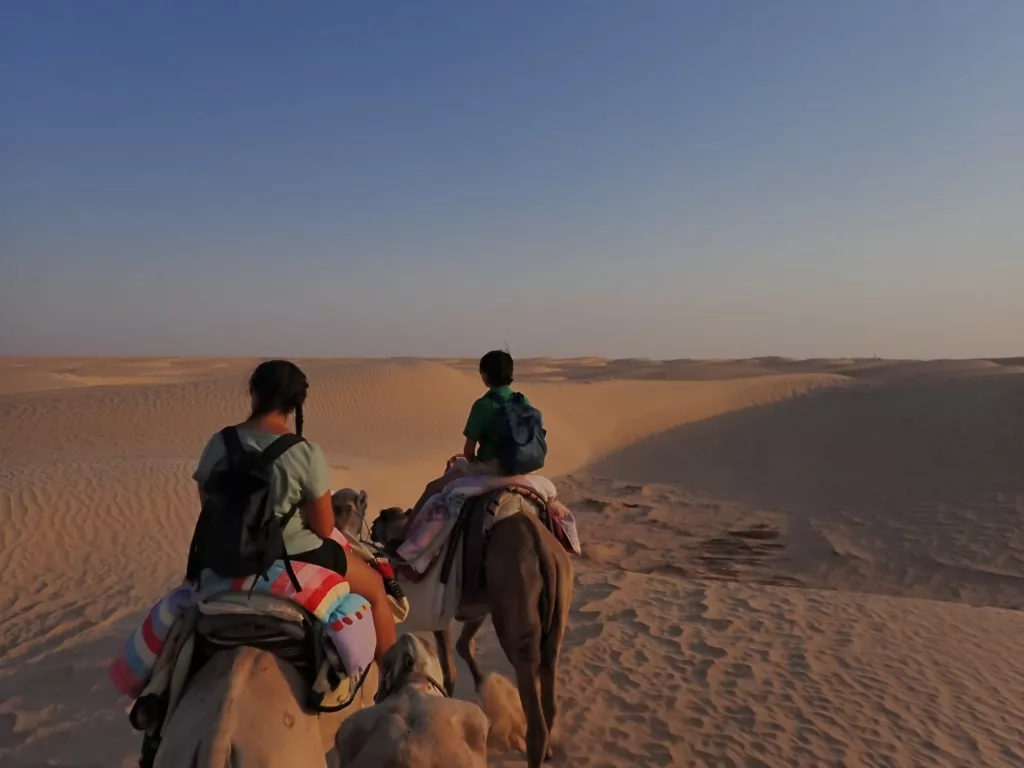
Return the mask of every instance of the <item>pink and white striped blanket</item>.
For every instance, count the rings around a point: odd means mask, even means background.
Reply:
[[[189,584],[184,584],[173,590],[155,604],[140,626],[129,637],[109,667],[108,676],[120,692],[134,698],[139,696],[150,679],[154,666],[174,623],[190,608],[205,599],[227,591],[248,592],[252,587],[254,592],[270,594],[294,601],[322,622],[348,674],[360,675],[373,660],[376,640],[369,604],[364,598],[351,592],[345,578],[325,568],[307,563],[293,562],[293,568],[301,589],[297,592],[286,572],[284,562],[276,561],[268,573],[268,580],[253,577],[231,579],[219,576],[211,571],[203,571],[200,590]],[[338,533],[335,538],[349,549],[348,541]]]

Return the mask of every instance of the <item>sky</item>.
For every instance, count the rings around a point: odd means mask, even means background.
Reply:
[[[521,356],[696,357],[794,356],[974,357],[1024,355],[1024,1],[870,0],[832,4],[809,0],[560,0],[556,2],[352,2],[0,0],[0,354],[103,355],[473,356],[502,345]]]

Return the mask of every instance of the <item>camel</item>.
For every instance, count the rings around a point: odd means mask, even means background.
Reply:
[[[334,748],[336,735],[342,723],[349,715],[370,704],[377,685],[377,672],[371,668],[364,685],[350,706],[340,713],[317,715],[303,707],[306,684],[295,669],[272,654],[248,647],[215,653],[195,675],[163,730],[163,738],[153,768],[327,768],[327,751]]]
[[[357,492],[349,487],[334,492],[331,499],[335,517],[336,527],[339,531],[351,533],[358,539],[365,522],[367,507],[367,494],[364,490]]]
[[[573,574],[569,557],[557,539],[540,523],[535,503],[517,494],[510,494],[502,505],[519,504],[518,514],[500,515],[491,532],[484,565],[487,588],[487,604],[501,647],[515,670],[516,682],[527,723],[527,755],[529,768],[539,768],[550,755],[550,737],[557,713],[556,667],[565,632],[573,587]],[[404,540],[410,511],[392,508],[382,511],[373,526],[373,539],[383,546]],[[486,614],[465,622],[455,648],[468,666],[478,694],[484,679],[475,657],[475,637],[486,619]],[[435,633],[441,657],[445,690],[450,694],[454,691],[455,671],[450,627]]]
[[[438,681],[442,674],[440,662],[424,640],[413,634],[402,634],[383,660],[385,674],[376,705],[355,713],[343,723],[337,737],[337,748],[347,768],[481,768],[487,765],[488,718],[476,704],[449,698]]]

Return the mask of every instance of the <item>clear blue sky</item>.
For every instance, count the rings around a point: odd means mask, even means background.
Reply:
[[[639,356],[868,355],[933,357],[1024,354],[1024,2],[1017,0],[788,1],[562,0],[555,2],[195,2],[0,0],[0,353],[85,354],[473,355],[506,342],[516,354]]]

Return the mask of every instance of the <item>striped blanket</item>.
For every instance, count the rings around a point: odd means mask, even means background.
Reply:
[[[173,590],[155,604],[140,626],[129,637],[109,667],[108,676],[120,692],[134,698],[138,697],[150,679],[156,661],[173,625],[187,610],[208,597],[227,591],[256,592],[275,595],[293,601],[322,622],[348,674],[360,675],[373,660],[376,640],[369,604],[364,598],[351,592],[345,578],[327,569],[312,564],[293,562],[293,568],[301,589],[297,592],[287,574],[283,561],[277,561],[270,569],[267,580],[250,577],[242,579],[228,579],[205,570],[200,580],[201,590],[187,583]]]

